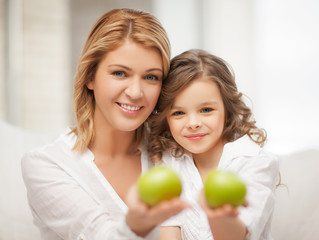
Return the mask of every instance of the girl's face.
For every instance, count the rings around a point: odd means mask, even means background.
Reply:
[[[100,126],[108,127],[114,130],[125,131],[134,131],[146,120],[153,110],[157,102],[161,89],[163,68],[161,55],[157,50],[144,47],[131,41],[127,41],[117,49],[107,53],[98,66],[94,79],[87,84],[88,88],[94,91],[94,95],[96,103],[94,118],[96,129]]]
[[[225,111],[223,101],[216,83],[208,79],[199,79],[194,81],[181,92],[176,97],[173,103],[172,108],[168,113],[167,118],[170,130],[175,140],[185,149],[194,154],[200,154],[220,148],[223,148],[223,142],[222,138],[225,116]]]

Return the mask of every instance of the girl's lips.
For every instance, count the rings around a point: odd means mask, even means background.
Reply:
[[[199,133],[197,134],[193,134],[185,135],[185,136],[187,139],[195,141],[200,140],[207,135],[204,133]]]

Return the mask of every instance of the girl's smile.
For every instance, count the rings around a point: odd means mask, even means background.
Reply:
[[[179,93],[174,100],[171,110],[168,113],[167,119],[170,130],[175,140],[188,151],[194,154],[206,154],[212,151],[221,150],[223,147],[223,141],[222,136],[224,125],[225,113],[223,101],[217,84],[209,79],[201,78],[195,80]]]
[[[188,140],[195,141],[199,141],[203,139],[207,134],[203,133],[199,133],[197,134],[189,134],[185,136]]]

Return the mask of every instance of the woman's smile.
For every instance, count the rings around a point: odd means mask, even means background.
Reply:
[[[120,109],[124,112],[128,114],[138,114],[143,107],[144,106],[140,106],[128,104],[118,103],[117,101],[118,106],[120,106]]]

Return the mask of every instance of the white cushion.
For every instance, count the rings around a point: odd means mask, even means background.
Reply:
[[[57,137],[58,133],[38,133],[27,131],[4,122],[0,120],[0,151],[1,155],[0,180],[0,187],[1,191],[0,198],[0,239],[21,240],[36,240],[41,238],[38,229],[33,224],[33,218],[27,202],[26,192],[21,173],[20,161],[24,152],[33,148],[41,146]]]
[[[272,227],[272,233],[275,240],[310,240],[319,239],[319,173],[319,150],[309,150],[280,158],[280,170],[283,186],[277,188],[276,194],[277,198]]]

